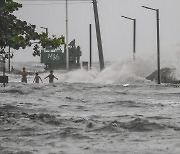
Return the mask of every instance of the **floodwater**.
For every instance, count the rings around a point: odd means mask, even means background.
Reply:
[[[34,76],[32,75],[28,76],[28,84],[19,83],[21,76],[17,74],[9,74],[9,83],[6,87],[0,86],[0,154],[180,154],[180,87],[177,85],[164,84],[158,85],[155,83],[145,80],[144,76],[148,74],[147,69],[134,70],[134,65],[123,66],[126,64],[117,64],[107,68],[103,72],[80,70],[73,71],[68,73],[59,71],[54,71],[54,75],[60,79],[55,80],[53,84],[49,84],[44,78],[49,73],[39,73],[45,83],[35,84],[32,83]],[[33,67],[36,70],[42,70],[38,64]],[[33,66],[30,62],[26,67]],[[23,65],[17,65],[19,68]]]

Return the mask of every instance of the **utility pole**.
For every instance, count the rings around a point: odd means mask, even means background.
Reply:
[[[10,45],[9,47],[8,56],[9,68],[9,74],[11,71],[10,66],[11,68],[10,63],[11,56],[10,53]]]
[[[90,23],[89,27],[89,31],[90,39],[90,70],[92,67],[92,28],[90,27],[92,27]]]
[[[97,2],[98,1],[94,0],[93,1],[94,14],[95,22],[96,30],[97,40],[99,55],[99,60],[100,66],[100,70],[103,70],[104,68],[104,63],[103,50],[102,45],[101,34],[100,29],[99,18],[98,13]]]
[[[48,28],[42,27],[39,28],[45,29],[46,34],[48,37]]]
[[[6,84],[5,83],[5,76],[6,78],[5,74],[5,70],[6,72],[5,67],[5,55],[3,58],[3,84],[4,88]]]
[[[66,1],[66,42],[65,40],[66,44],[65,42],[66,48],[66,68],[68,72],[69,70],[69,57],[68,44],[68,4],[67,0]]]

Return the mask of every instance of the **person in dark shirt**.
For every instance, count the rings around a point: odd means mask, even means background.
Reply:
[[[53,75],[53,71],[50,71],[50,73],[46,78],[45,76],[45,80],[47,78],[49,78],[49,83],[53,83],[54,79],[54,78],[58,80],[58,78]]]

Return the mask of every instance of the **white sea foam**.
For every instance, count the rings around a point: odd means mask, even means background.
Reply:
[[[154,58],[150,57],[141,59],[143,58],[136,57],[136,61],[130,60],[125,60],[121,62],[111,63],[111,64],[107,66],[105,62],[105,69],[101,72],[98,67],[94,67],[90,70],[81,69],[75,70],[68,72],[64,71],[54,70],[54,75],[60,80],[55,80],[55,82],[59,82],[80,83],[96,83],[117,84],[122,84],[140,82],[150,82],[145,79],[145,78],[157,69],[156,66],[156,62]],[[43,73],[44,66],[42,64],[34,63],[25,63],[27,64],[19,63],[14,63],[15,69],[20,70],[21,70],[23,66],[27,67],[27,71],[36,72],[36,71],[41,72],[40,75],[43,80],[49,73],[50,72],[45,72]],[[174,75],[178,80],[180,77],[180,73],[179,64],[175,65],[175,61],[174,63],[169,62],[169,61],[164,59],[163,62],[162,67],[168,67],[175,68]],[[20,82],[21,75],[17,75],[9,74],[10,83],[11,82]],[[31,83],[33,82],[33,73],[31,73],[31,74],[28,78],[28,82]],[[48,83],[48,79],[47,78],[44,82],[44,83]]]
[[[58,73],[56,73],[59,78],[59,82],[68,82],[72,83],[74,82],[97,83],[101,83],[120,84],[126,83],[141,82],[146,82],[146,81],[145,77],[151,73],[153,69],[151,68],[150,68],[149,64],[144,61],[140,59],[138,59],[135,61],[128,60],[126,61],[114,63],[104,69],[103,71],[99,71],[95,68],[94,68],[91,70],[86,70],[82,69],[71,71],[70,72],[61,74],[61,72],[57,74]]]

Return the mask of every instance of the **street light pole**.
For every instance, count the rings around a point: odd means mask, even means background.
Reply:
[[[159,72],[158,70],[158,84],[162,83],[161,82],[161,78],[160,74],[161,76],[160,71],[160,41],[159,28],[159,9],[156,10],[157,22],[157,54],[158,68]]]
[[[136,19],[134,19],[134,35],[133,39],[134,37],[133,41],[134,39],[133,43],[134,41],[133,46],[133,59],[135,62],[135,58],[136,48]]]
[[[90,37],[89,40],[90,42],[89,41],[90,47],[90,70],[92,67],[92,27],[90,23],[89,28],[89,33]]]
[[[133,60],[135,61],[136,45],[136,19],[131,18],[124,16],[120,16],[126,19],[132,20],[133,22]]]
[[[160,33],[159,28],[160,30],[159,25],[160,23],[159,22],[160,18],[159,20],[159,9],[156,9],[145,6],[142,6],[143,8],[151,10],[156,11],[157,26],[157,61],[158,75],[158,84],[161,84],[161,80],[160,65]]]
[[[3,83],[4,88],[5,86],[5,70],[6,72],[5,67],[5,57],[3,57],[3,78],[4,76]]]
[[[67,0],[66,1],[66,42],[65,40],[66,44],[65,42],[66,48],[66,68],[68,72],[69,70],[69,57],[68,44],[68,4]]]
[[[11,67],[10,69],[11,65],[11,59],[10,61],[11,57],[10,52],[10,47],[9,45],[8,58],[8,63],[9,61],[8,65],[9,63],[8,69],[9,67],[9,74],[11,71]]]
[[[46,34],[48,37],[48,28],[43,27],[39,27],[45,29],[46,30]]]

